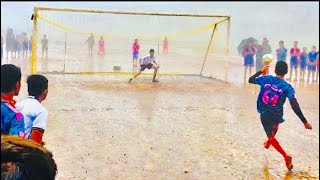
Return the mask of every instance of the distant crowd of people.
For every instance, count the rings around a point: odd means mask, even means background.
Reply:
[[[9,57],[9,53],[11,53],[11,58],[27,57],[31,55],[32,43],[32,36],[28,37],[27,33],[24,32],[15,34],[13,29],[12,28],[8,28],[6,34],[5,40],[6,48],[6,52],[7,58]],[[2,46],[4,43],[2,39],[2,41]]]
[[[91,33],[89,37],[87,39],[85,43],[88,45],[88,50],[89,54],[92,54],[93,52],[93,48],[95,44],[95,41],[93,33]],[[138,41],[138,39],[135,39],[133,45],[132,44],[133,56],[133,60],[135,61],[138,57],[140,47]],[[100,38],[98,44],[99,45],[98,50],[98,54],[100,55],[104,55],[105,53],[105,41],[103,37],[104,36],[100,36]],[[168,39],[165,35],[163,42],[163,54],[168,54],[168,48],[169,44]]]
[[[2,65],[3,51],[3,47],[5,43],[6,57],[8,60],[11,54],[11,59],[18,58],[26,58],[31,56],[32,46],[32,36],[28,36],[26,32],[19,33],[15,33],[13,29],[14,28],[8,28],[6,33],[5,36],[5,41],[2,34],[1,35],[1,63]],[[44,34],[41,40],[42,59],[45,55],[46,59],[48,59],[48,49],[49,41],[46,34]],[[132,47],[133,53],[133,64],[137,64],[137,58],[138,60],[140,46],[138,42],[138,39],[135,39]],[[85,42],[87,45],[89,54],[93,54],[93,50],[95,43],[95,39],[93,34],[92,32]],[[100,38],[98,44],[99,45],[98,50],[98,54],[101,55],[105,55],[105,41],[102,35]],[[163,44],[163,54],[168,54],[168,48],[169,44],[168,39],[167,37],[164,37]]]
[[[1,63],[2,65],[3,53],[4,50],[3,47],[5,43],[6,57],[8,60],[10,56],[12,58],[10,59],[20,58],[24,58],[31,57],[32,45],[32,36],[27,36],[29,35],[25,32],[20,33],[14,32],[13,28],[8,28],[5,35],[5,42],[2,33],[1,35]],[[41,38],[41,42],[42,58],[43,58],[45,53],[45,55],[48,60],[48,40],[45,34],[44,34],[42,40]]]
[[[289,68],[290,66],[289,75],[289,79],[287,80],[292,80],[293,71],[295,72],[294,81],[298,81],[298,70],[300,70],[300,74],[299,81],[305,81],[305,71],[308,70],[307,82],[311,81],[310,80],[310,75],[312,78],[312,82],[318,82],[319,72],[319,51],[317,51],[316,46],[312,46],[310,52],[305,46],[301,51],[298,46],[298,42],[294,40],[293,47],[289,51],[285,46],[283,41],[279,41],[279,47],[276,51],[276,58],[277,62],[282,61],[286,62],[288,53],[289,53],[290,57]],[[266,54],[271,54],[272,50],[267,38],[264,38],[261,45],[255,44],[254,40],[249,40],[245,47],[242,51],[242,55],[244,58],[244,64],[245,68],[244,75],[245,80],[248,69],[249,69],[250,77],[252,72],[252,67],[254,67],[254,63],[256,66],[256,72],[260,70],[264,66],[263,57]],[[254,61],[254,55],[255,57],[255,62]]]

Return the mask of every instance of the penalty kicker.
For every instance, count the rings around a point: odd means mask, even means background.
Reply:
[[[150,49],[149,52],[150,54],[142,58],[141,57],[139,61],[139,65],[140,65],[138,74],[134,75],[133,78],[131,78],[129,79],[129,83],[134,79],[138,77],[146,68],[149,69],[154,69],[154,73],[153,77],[152,82],[159,82],[156,78],[156,76],[160,67],[157,63],[156,64],[154,53],[154,49]]]

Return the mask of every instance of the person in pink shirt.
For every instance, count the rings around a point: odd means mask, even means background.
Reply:
[[[99,42],[99,47],[98,54],[100,55],[104,55],[105,53],[105,43],[103,37],[104,36],[101,36]]]
[[[168,53],[168,40],[166,36],[163,43],[163,53],[166,54]]]
[[[132,46],[133,56],[133,70],[134,70],[136,66],[137,68],[137,62],[139,55],[140,46],[138,42],[138,38],[137,40],[136,38]]]

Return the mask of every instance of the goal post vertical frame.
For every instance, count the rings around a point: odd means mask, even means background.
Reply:
[[[201,69],[200,74],[198,75],[202,76],[203,69],[205,65],[205,63],[207,59],[208,54],[211,47],[212,41],[213,41],[215,32],[218,27],[219,24],[225,21],[227,21],[227,31],[226,46],[226,57],[228,56],[229,50],[229,43],[230,27],[230,16],[226,16],[226,19],[223,20],[214,24],[214,28],[212,33],[211,36],[204,59]],[[228,61],[226,58],[225,65],[225,80],[226,82],[228,78],[227,76],[228,70],[227,65],[228,67]]]
[[[202,72],[206,61],[207,59],[208,54],[211,46],[215,31],[216,31],[217,25],[218,24],[214,24],[213,31],[212,31],[208,47],[207,48],[206,52],[202,65],[201,70],[199,75],[202,76]]]
[[[228,82],[228,72],[229,64],[229,60],[228,55],[229,57],[229,52],[230,48],[229,50],[230,36],[230,28],[231,18],[229,15],[227,25],[227,31],[226,46],[227,46],[226,49],[227,47],[226,51],[226,55],[225,70],[225,81]]]
[[[33,32],[32,39],[31,60],[31,74],[36,74],[37,72],[36,65],[37,67],[37,54],[36,56],[37,48],[37,41],[38,25],[37,19],[38,13],[38,8],[36,7],[34,7],[33,25]]]

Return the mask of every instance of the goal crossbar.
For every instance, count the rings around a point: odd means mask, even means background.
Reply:
[[[228,18],[231,16],[226,15],[222,15],[204,14],[200,14],[182,13],[159,13],[143,12],[139,12],[121,11],[117,11],[99,10],[82,9],[64,8],[55,8],[39,7],[35,7],[34,10],[37,11],[57,11],[76,12],[95,13],[115,14],[119,14],[136,15],[142,15],[161,16],[182,16],[201,17],[213,17],[224,18]]]

